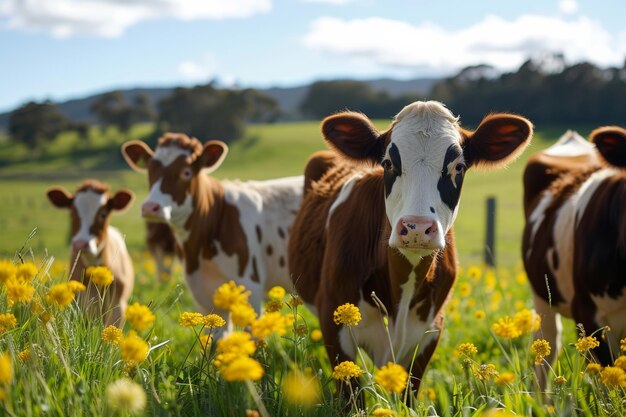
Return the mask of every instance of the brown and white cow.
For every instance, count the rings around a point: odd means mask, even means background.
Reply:
[[[333,322],[333,310],[346,302],[360,307],[363,320],[353,329],[359,346],[363,347],[378,367],[393,359],[381,316],[371,296],[372,291],[382,301],[389,315],[389,328],[396,361],[409,369],[415,349],[419,348],[412,372],[414,389],[418,389],[421,378],[438,342],[443,324],[443,311],[456,275],[457,262],[452,226],[457,214],[465,171],[471,167],[500,167],[520,154],[529,142],[532,132],[532,124],[522,117],[508,114],[492,114],[486,117],[475,131],[461,129],[456,117],[440,102],[428,101],[409,104],[396,116],[388,130],[381,132],[363,114],[346,112],[327,117],[322,123],[323,137],[339,156],[334,158],[327,153],[314,155],[308,165],[305,183],[311,183],[295,221],[289,247],[289,259],[294,285],[304,300],[317,311],[329,357],[334,364],[355,358],[356,350],[347,330]]]
[[[265,291],[276,285],[286,286],[290,283],[287,262],[287,239],[294,218],[302,199],[303,177],[299,176],[265,181],[235,181],[219,180],[206,174],[218,168],[226,156],[228,149],[227,145],[219,141],[209,141],[203,145],[199,140],[180,133],[166,133],[159,141],[155,153],[144,142],[132,141],[123,145],[123,154],[131,167],[139,171],[148,170],[150,192],[142,206],[142,216],[148,220],[166,222],[170,225],[179,244],[183,250],[186,282],[199,309],[205,313],[214,312],[213,293],[218,286],[231,279],[253,291],[249,302],[259,311]]]
[[[82,183],[73,195],[64,188],[58,186],[49,188],[46,195],[53,205],[59,208],[69,208],[71,215],[71,249],[70,266],[72,271],[70,279],[81,282],[87,287],[87,291],[79,295],[78,300],[82,308],[95,316],[102,313],[105,324],[121,325],[123,320],[128,300],[132,292],[134,284],[134,272],[132,262],[123,238],[119,230],[108,224],[111,212],[125,210],[135,197],[130,191],[120,190],[112,196],[109,192],[109,187],[95,180],[87,180]],[[93,285],[89,285],[89,277],[84,272],[90,266],[105,266],[113,273],[114,281],[106,290],[101,312],[99,290]]]
[[[554,348],[548,360],[552,362],[561,348],[561,315],[572,318],[582,324],[587,336],[608,325],[612,331],[606,333],[606,341],[596,333],[600,346],[592,351],[598,360],[605,365],[611,363],[611,357],[619,355],[619,339],[626,337],[626,175],[626,130],[618,127],[605,127],[593,131],[590,138],[591,144],[572,132],[568,132],[554,145],[530,158],[524,175],[526,224],[523,239],[523,260],[533,291],[536,311],[542,316],[542,327],[538,336],[547,339]]]

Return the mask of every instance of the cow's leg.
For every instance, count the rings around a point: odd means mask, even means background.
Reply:
[[[559,354],[562,347],[561,343],[562,337],[562,323],[560,314],[556,313],[544,299],[537,295],[533,294],[535,310],[541,319],[541,328],[535,334],[534,339],[544,339],[550,343],[551,350],[550,354],[544,358],[550,368],[554,363]],[[546,389],[548,376],[550,369],[545,367],[545,361],[540,365],[536,365],[535,369],[538,380],[539,386],[542,391]]]
[[[602,338],[602,332],[595,332],[603,326],[598,323],[596,316],[597,309],[588,293],[583,291],[578,291],[575,295],[572,304],[572,308],[573,316],[577,324],[581,323],[587,336],[594,335],[599,342],[599,346],[591,351],[596,360],[604,366],[609,365],[613,363],[609,346],[607,342]]]
[[[420,386],[428,364],[430,361],[435,351],[440,339],[441,334],[441,330],[437,331],[434,331],[427,336],[429,337],[424,337],[422,341],[410,371],[410,381],[414,396],[417,396]],[[408,357],[409,364],[413,357]]]

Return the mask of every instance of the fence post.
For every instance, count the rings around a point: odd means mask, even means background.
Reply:
[[[494,267],[496,263],[495,240],[495,228],[496,206],[496,198],[492,196],[487,198],[486,203],[486,215],[486,229],[485,246],[484,259],[485,263],[489,266]]]

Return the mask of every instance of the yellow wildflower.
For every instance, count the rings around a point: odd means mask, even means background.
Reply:
[[[265,311],[268,312],[276,312],[281,310],[283,306],[283,302],[278,300],[272,300],[268,302],[267,302],[265,306]]]
[[[526,309],[514,314],[513,321],[518,330],[522,334],[524,334],[538,331],[541,324],[541,320],[539,315],[533,310]]]
[[[133,414],[139,414],[144,410],[147,400],[145,391],[140,385],[131,380],[123,378],[109,384],[106,389],[106,397],[107,403],[111,408],[124,414],[128,413]]]
[[[248,409],[246,409],[246,417],[260,417],[260,413],[256,410]]]
[[[290,371],[284,379],[282,385],[282,392],[286,398],[290,403],[307,407],[319,403],[321,395],[320,382],[316,375],[311,372],[309,368],[304,373],[299,371]]]
[[[230,309],[231,317],[232,322],[237,326],[244,327],[251,325],[256,318],[256,313],[253,307],[247,303],[240,303],[231,305]]]
[[[0,353],[0,384],[7,384],[11,382],[13,378],[13,370],[11,358],[7,352]]]
[[[479,351],[473,343],[462,343],[457,349],[458,354],[460,355],[471,356],[477,353]]]
[[[496,335],[508,339],[514,339],[520,336],[521,334],[515,323],[509,316],[505,316],[492,325],[492,329]]]
[[[220,316],[216,314],[208,314],[202,318],[202,322],[206,328],[210,328],[208,329],[223,327],[226,323],[224,319]]]
[[[8,279],[5,283],[7,294],[8,301],[8,305],[11,306],[17,303],[26,303],[30,302],[36,289],[33,286],[26,282],[20,282],[17,278],[13,277]]]
[[[10,261],[6,260],[0,260],[0,282],[5,283],[11,278],[15,278],[16,273],[17,269],[14,264]]]
[[[352,304],[348,303],[338,306],[334,313],[334,322],[339,325],[340,324],[344,324],[350,326],[357,326],[361,319],[361,314],[359,308]]]
[[[472,371],[475,378],[480,381],[488,381],[494,378],[498,377],[499,373],[498,373],[494,364],[481,364],[474,367]]]
[[[314,342],[319,342],[323,337],[322,333],[320,329],[314,329],[316,330],[312,330],[310,334],[310,339]]]
[[[11,313],[7,313],[3,314],[0,314],[0,333],[3,333],[11,329],[15,328],[17,324],[17,320],[15,316]]]
[[[614,362],[614,366],[619,367],[626,371],[626,356],[622,355],[621,354]]]
[[[264,373],[264,371],[260,363],[254,359],[246,356],[240,356],[231,361],[220,368],[220,372],[226,381],[232,382],[233,381],[255,381],[261,379]]]
[[[408,374],[404,368],[400,365],[389,362],[387,364],[376,371],[374,375],[374,380],[386,391],[398,393],[402,392],[406,387],[408,379]]]
[[[475,281],[477,281],[481,278],[482,274],[482,272],[480,268],[475,266],[473,266],[469,268],[467,273],[468,277]]]
[[[86,289],[85,285],[78,281],[74,280],[69,280],[67,283],[69,290],[76,294],[79,292],[85,291]]]
[[[483,320],[485,318],[486,314],[484,310],[480,309],[475,312],[475,318],[479,320]]]
[[[119,341],[118,344],[121,356],[128,366],[135,366],[142,362],[147,358],[149,351],[149,346],[144,340],[135,334],[132,330],[127,336],[123,336]]]
[[[241,285],[237,286],[235,282],[231,280],[227,283],[223,284],[217,288],[214,294],[213,299],[215,306],[220,309],[229,310],[231,306],[236,304],[247,303],[247,300],[251,293],[250,291],[246,291],[245,287]]]
[[[208,346],[212,343],[213,338],[212,335],[206,334],[204,334],[199,337],[199,339],[200,345],[202,349],[202,350],[206,350]]]
[[[46,296],[46,300],[54,304],[58,307],[62,309],[66,308],[71,303],[74,298],[75,294],[68,283],[63,283],[54,285],[50,288]]]
[[[283,287],[279,286],[273,286],[268,292],[268,297],[272,300],[279,301],[283,299],[286,293],[285,289]]]
[[[287,328],[290,322],[287,317],[278,312],[264,313],[259,319],[254,322],[251,327],[251,332],[254,337],[261,339],[267,338],[270,334],[275,333],[279,336],[283,336],[286,334]]]
[[[626,352],[626,338],[622,339],[621,338],[620,345],[621,351],[622,351]]]
[[[114,344],[118,344],[121,339],[123,335],[121,329],[113,325],[109,325],[109,326],[103,329],[101,333],[101,338],[105,343]]]
[[[113,281],[113,276],[111,271],[107,267],[101,266],[92,266],[87,268],[86,272],[86,276],[90,278],[91,282],[98,286],[102,287],[106,287],[110,286]]]
[[[360,368],[354,362],[350,361],[344,361],[334,367],[333,374],[333,378],[337,380],[341,380],[346,381],[352,378],[357,378],[361,376],[362,372]]]
[[[291,300],[286,304],[291,308],[295,308],[298,306],[302,305],[303,303],[302,299],[300,297],[293,295],[292,294]]]
[[[459,294],[462,295],[460,296],[465,298],[471,295],[472,289],[472,287],[470,283],[464,282],[465,283],[461,283],[459,287]]]
[[[564,377],[559,375],[554,378],[554,383],[558,385],[562,385],[566,383],[567,381],[568,380]]]
[[[179,318],[179,323],[181,326],[188,327],[197,326],[195,325],[203,324],[203,320],[204,316],[200,313],[194,312],[182,312]]]
[[[490,291],[494,289],[496,285],[496,276],[493,270],[491,269],[490,269],[486,271],[485,276],[485,284],[488,291]],[[499,303],[500,299],[497,300],[499,301],[495,301],[493,302]]]
[[[597,363],[589,363],[587,366],[585,371],[590,374],[593,375],[599,374],[601,372],[602,368],[603,367],[599,364]]]
[[[602,371],[600,377],[600,381],[605,385],[612,388],[621,387],[626,387],[626,372],[622,368],[610,366],[606,366]]]
[[[599,346],[599,342],[597,340],[594,336],[586,336],[588,337],[583,337],[579,338],[576,344],[576,348],[580,353],[584,353],[590,350]]]
[[[18,358],[23,362],[27,362],[31,357],[31,351],[29,348],[25,348],[25,349],[19,352],[18,354]]]
[[[535,364],[540,365],[545,357],[550,355],[551,351],[551,347],[548,341],[544,339],[537,339],[533,341],[530,349],[531,353],[535,355]]]
[[[15,275],[18,280],[23,281],[30,281],[36,276],[37,272],[37,267],[31,262],[26,262],[26,263],[18,265],[16,269]]]
[[[520,300],[516,300],[514,304],[514,307],[516,311],[520,311],[526,309],[526,304],[524,301]]]
[[[427,390],[427,396],[430,401],[433,402],[436,400],[436,394],[435,390],[431,387],[430,386]]]
[[[502,372],[497,376],[495,380],[496,384],[501,385],[507,385],[513,383],[515,380],[515,374],[511,372]]]
[[[127,308],[125,316],[126,320],[130,323],[131,327],[138,331],[141,331],[152,326],[154,322],[156,317],[148,307],[135,302]]]
[[[382,408],[378,408],[372,412],[372,416],[376,417],[391,416],[396,416],[396,415],[395,411],[388,409]]]
[[[217,341],[217,350],[218,354],[213,362],[215,366],[220,367],[224,366],[238,357],[251,355],[255,352],[256,348],[255,342],[251,340],[251,335],[246,332],[236,331],[227,336]]]

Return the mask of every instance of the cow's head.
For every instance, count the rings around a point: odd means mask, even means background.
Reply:
[[[608,126],[596,129],[590,134],[590,141],[594,143],[600,154],[606,163],[614,167],[621,168],[626,168],[626,129],[616,126]]]
[[[193,191],[198,189],[201,172],[211,172],[220,166],[227,154],[228,148],[225,143],[218,141],[210,141],[203,145],[199,140],[180,133],[168,133],[160,138],[154,153],[146,143],[139,141],[131,141],[124,144],[122,148],[123,155],[128,163],[134,170],[142,172],[147,169],[149,181],[150,191],[148,196],[142,205],[142,216],[149,221],[166,222],[182,229],[193,210]]]
[[[103,240],[106,235],[109,217],[112,211],[121,211],[126,209],[132,201],[134,197],[133,193],[127,190],[120,190],[112,196],[109,193],[109,186],[94,180],[88,180],[81,184],[73,195],[64,188],[57,186],[48,189],[47,196],[51,203],[58,208],[68,208],[71,212],[71,219],[72,246],[75,251],[80,251],[84,256],[92,258],[98,257],[103,247]]]
[[[399,249],[408,259],[417,261],[421,257],[445,246],[445,235],[451,227],[457,214],[460,195],[465,173],[472,166],[498,167],[505,164],[520,154],[529,142],[532,134],[532,124],[523,117],[507,114],[493,114],[486,117],[474,132],[461,129],[457,119],[443,104],[433,101],[415,102],[405,107],[395,118],[390,128],[384,132],[379,132],[368,118],[359,113],[345,112],[328,117],[321,123],[324,136],[331,146],[350,159],[378,164],[384,169],[384,181],[386,212],[391,226],[389,245]]]

